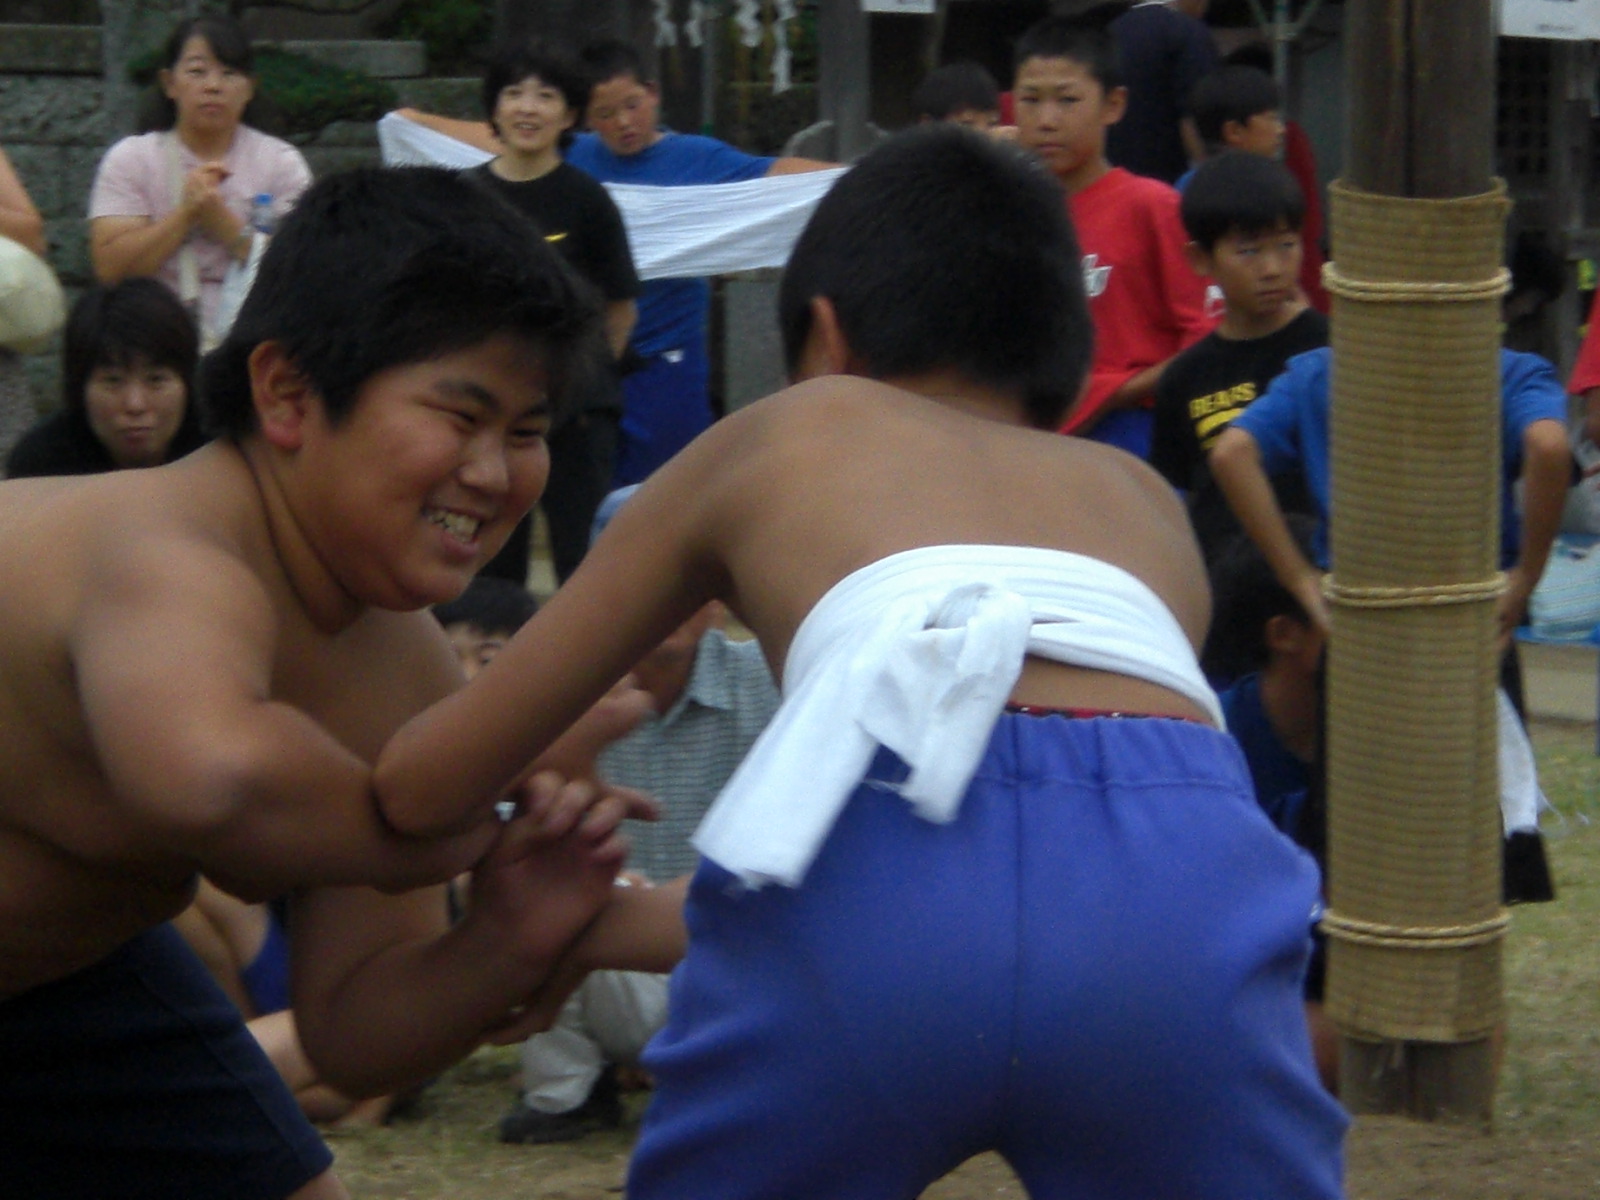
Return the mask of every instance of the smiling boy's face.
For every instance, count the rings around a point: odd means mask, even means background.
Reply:
[[[346,592],[363,603],[404,611],[456,598],[543,492],[550,467],[546,438],[551,423],[547,373],[542,352],[524,340],[503,333],[466,349],[380,371],[364,384],[350,412],[331,425],[319,400],[309,400],[294,436],[297,518],[317,554]],[[275,438],[266,416],[263,433]]]

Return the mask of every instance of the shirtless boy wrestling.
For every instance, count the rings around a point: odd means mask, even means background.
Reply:
[[[276,236],[238,323],[207,367],[204,403],[218,441],[165,468],[0,485],[0,557],[10,564],[0,603],[0,1165],[7,1193],[35,1197],[341,1197],[328,1154],[227,1001],[165,923],[189,903],[199,873],[248,899],[292,893],[292,997],[305,1047],[327,1081],[353,1096],[387,1091],[442,1069],[507,1020],[612,891],[623,799],[544,774],[526,789],[529,811],[504,825],[481,808],[437,836],[411,837],[389,828],[371,800],[369,761],[400,724],[462,683],[448,640],[422,606],[455,597],[539,494],[548,464],[543,444],[562,376],[598,318],[587,295],[517,213],[447,171],[421,171],[342,174],[312,189]],[[479,863],[471,914],[448,932],[441,890],[419,889]]]
[[[374,783],[387,818],[414,834],[446,830],[484,809],[521,764],[696,607],[720,597],[753,629],[783,683],[783,704],[695,838],[703,857],[684,906],[689,948],[672,981],[669,1023],[644,1056],[657,1084],[629,1177],[632,1198],[910,1197],[976,1152],[999,1150],[1035,1197],[1336,1197],[1345,1118],[1316,1077],[1299,994],[1318,879],[1312,862],[1266,821],[1194,657],[1209,615],[1206,587],[1182,506],[1158,475],[1119,450],[1050,432],[1077,391],[1091,348],[1079,256],[1056,183],[1013,148],[943,126],[904,134],[867,156],[825,197],[794,251],[780,293],[780,322],[795,386],[722,420],[641,486],[570,581],[468,687],[409,723],[379,756]],[[585,938],[593,962],[612,932],[610,911]]]

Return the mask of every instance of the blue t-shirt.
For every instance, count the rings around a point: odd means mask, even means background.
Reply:
[[[1231,426],[1249,433],[1259,445],[1262,467],[1269,476],[1293,469],[1301,471],[1322,517],[1314,543],[1318,566],[1327,568],[1329,557],[1327,526],[1331,489],[1329,430],[1331,348],[1322,348],[1293,357],[1267,391],[1239,416]],[[1514,503],[1513,486],[1522,471],[1522,440],[1529,425],[1548,418],[1566,424],[1567,396],[1550,363],[1536,355],[1501,349],[1500,354],[1502,390],[1502,427],[1501,568],[1514,565],[1520,543],[1520,526]]]
[[[1294,838],[1310,784],[1310,768],[1283,745],[1272,728],[1261,700],[1258,674],[1250,674],[1241,678],[1218,696],[1229,730],[1243,752],[1259,804],[1276,828]]]
[[[593,133],[580,133],[564,154],[564,160],[604,183],[676,186],[738,182],[763,177],[775,160],[769,157],[753,156],[713,138],[664,130],[658,142],[633,155],[617,156]],[[631,339],[635,351],[647,357],[705,341],[710,293],[708,283],[701,278],[646,281],[638,297],[638,320]]]

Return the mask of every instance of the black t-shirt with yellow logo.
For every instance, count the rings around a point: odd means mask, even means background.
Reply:
[[[1328,318],[1309,308],[1277,332],[1258,339],[1234,340],[1212,333],[1177,356],[1164,371],[1155,395],[1151,464],[1188,498],[1190,517],[1208,566],[1239,527],[1205,465],[1207,453],[1225,428],[1262,393],[1293,356],[1328,344]],[[1277,477],[1272,481],[1285,512],[1315,512],[1299,475]]]

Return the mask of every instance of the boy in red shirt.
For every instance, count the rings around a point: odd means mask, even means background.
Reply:
[[[1110,32],[1096,21],[1056,17],[1039,22],[1023,35],[1016,50],[1014,92],[1018,142],[1038,154],[1064,187],[1083,255],[1085,281],[1096,337],[1090,376],[1061,429],[1065,433],[1085,435],[1147,458],[1151,435],[1151,405],[1156,384],[1170,358],[1211,331],[1216,322],[1206,312],[1204,282],[1186,262],[1178,195],[1169,185],[1112,167],[1105,156],[1106,132],[1125,112],[1127,97]]]

